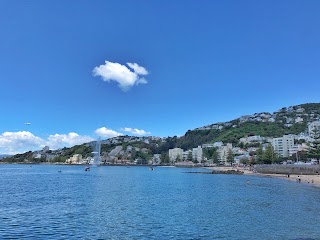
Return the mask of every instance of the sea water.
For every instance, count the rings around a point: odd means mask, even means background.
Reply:
[[[88,172],[84,171],[84,166],[30,165],[4,165],[0,166],[0,239],[320,239],[320,188],[281,179],[243,175],[193,174],[189,171],[208,171],[204,169],[190,169],[157,167],[151,172],[148,167],[121,167],[105,166],[93,168]]]

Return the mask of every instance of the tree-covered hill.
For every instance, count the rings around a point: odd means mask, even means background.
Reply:
[[[285,127],[281,124],[277,123],[251,122],[247,122],[236,127],[228,127],[221,130],[211,129],[213,130],[198,130],[188,131],[183,137],[179,138],[176,146],[185,149],[189,149],[200,145],[206,143],[221,141],[225,143],[231,143],[235,145],[239,143],[240,138],[252,135],[259,135],[265,137],[278,137],[282,136],[286,134],[298,134],[305,131],[306,127],[307,127],[306,123],[296,124],[290,127]]]
[[[138,137],[123,136],[117,137],[115,142],[109,139],[102,142],[101,149],[102,154],[107,154],[116,146],[121,145],[125,148],[129,145],[138,149],[147,149],[147,156],[152,156],[152,154],[162,154],[167,153],[169,149],[179,147],[185,150],[193,148],[206,143],[211,143],[219,141],[226,143],[231,143],[235,145],[239,144],[239,139],[246,136],[259,135],[262,137],[279,137],[286,134],[298,134],[307,131],[308,123],[320,120],[320,103],[308,103],[289,107],[285,107],[273,113],[266,112],[243,116],[228,122],[218,123],[208,125],[192,130],[188,130],[184,136],[180,137],[169,137],[164,139],[149,137],[145,137],[139,140]],[[39,158],[35,159],[32,152],[28,152],[4,158],[2,162],[39,162],[48,160],[48,154],[55,155],[49,161],[56,162],[65,162],[66,159],[76,154],[81,154],[83,158],[91,156],[95,142],[92,142],[68,148],[59,149],[45,154],[46,158]]]
[[[307,124],[320,119],[320,103],[308,103],[281,109],[273,113],[257,113],[239,118],[225,123],[218,123],[198,128],[194,130],[190,130],[183,136],[177,140],[176,147],[180,147],[184,149],[189,149],[207,143],[219,141],[231,143],[238,144],[240,138],[252,135],[259,135],[263,137],[279,137],[288,134],[298,134],[307,130]]]

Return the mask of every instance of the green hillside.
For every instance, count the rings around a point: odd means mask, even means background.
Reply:
[[[209,143],[214,142],[221,141],[225,143],[232,143],[237,146],[240,138],[245,137],[249,135],[259,135],[265,137],[278,137],[282,136],[286,134],[298,134],[305,131],[307,124],[305,123],[299,124],[295,124],[290,127],[285,128],[282,124],[274,123],[268,123],[248,122],[236,127],[232,128],[232,127],[219,130],[199,130],[189,131],[182,137],[177,141],[177,147],[180,147],[184,149],[189,149],[205,143]]]
[[[169,149],[179,147],[185,150],[193,148],[206,143],[211,143],[219,141],[226,143],[231,143],[235,146],[239,145],[239,139],[246,136],[259,135],[262,137],[279,137],[288,134],[298,134],[306,131],[309,123],[320,119],[320,103],[308,103],[281,109],[273,113],[256,113],[238,118],[228,122],[218,123],[212,124],[192,130],[188,130],[184,136],[180,137],[169,137],[165,139],[151,140],[149,138],[148,143],[141,141],[124,142],[123,139],[115,143],[102,144],[101,149],[102,154],[109,153],[112,149],[118,145],[125,147],[129,145],[136,148],[148,150],[146,154],[149,158],[154,154],[163,154],[167,153]],[[65,160],[75,154],[80,154],[85,158],[92,155],[93,143],[79,145],[69,148],[65,148],[49,152],[57,157],[48,160],[52,162],[65,162]],[[27,153],[14,155],[3,159],[4,162],[47,162],[49,157],[36,159],[33,156],[32,152],[25,152]],[[140,156],[138,151],[135,155]],[[133,139],[138,137],[130,137]]]
[[[185,149],[193,148],[205,143],[209,143],[219,141],[226,143],[232,143],[237,146],[240,138],[250,135],[259,135],[263,137],[279,137],[288,134],[298,134],[306,131],[308,122],[319,120],[320,114],[320,103],[310,103],[308,104],[303,104],[287,108],[283,108],[274,113],[259,113],[262,114],[269,114],[275,118],[275,122],[262,122],[256,121],[240,123],[240,118],[227,122],[230,124],[222,123],[219,124],[224,127],[220,130],[218,129],[200,130],[196,129],[194,130],[190,130],[182,137],[177,140],[176,146]],[[287,120],[299,118],[303,119],[304,122],[294,123],[286,125]],[[305,110],[299,113],[299,109]],[[260,116],[256,112],[255,115]]]

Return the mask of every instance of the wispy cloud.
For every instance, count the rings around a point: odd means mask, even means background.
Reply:
[[[128,132],[134,135],[140,135],[138,136],[147,135],[151,134],[151,132],[148,132],[144,130],[142,130],[135,128],[131,128],[125,127],[127,128],[122,128],[121,131],[123,131]]]
[[[144,67],[140,66],[136,63],[127,63],[127,66],[119,63],[114,63],[109,61],[105,61],[105,64],[94,68],[93,71],[93,75],[96,76],[100,76],[103,80],[108,82],[113,81],[117,82],[119,86],[123,91],[127,91],[128,90],[132,87],[136,85],[142,84],[146,84],[147,80],[142,76],[145,76],[149,74],[149,73]]]
[[[95,134],[101,137],[105,137],[110,138],[120,136],[124,134],[115,131],[111,129],[109,129],[105,127],[100,127],[102,128],[99,128],[95,130]]]

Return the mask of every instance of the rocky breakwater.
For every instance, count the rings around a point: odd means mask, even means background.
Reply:
[[[244,172],[239,170],[212,170],[214,171],[210,171],[194,172],[188,172],[186,173],[201,174],[234,174],[239,175],[244,174]]]

